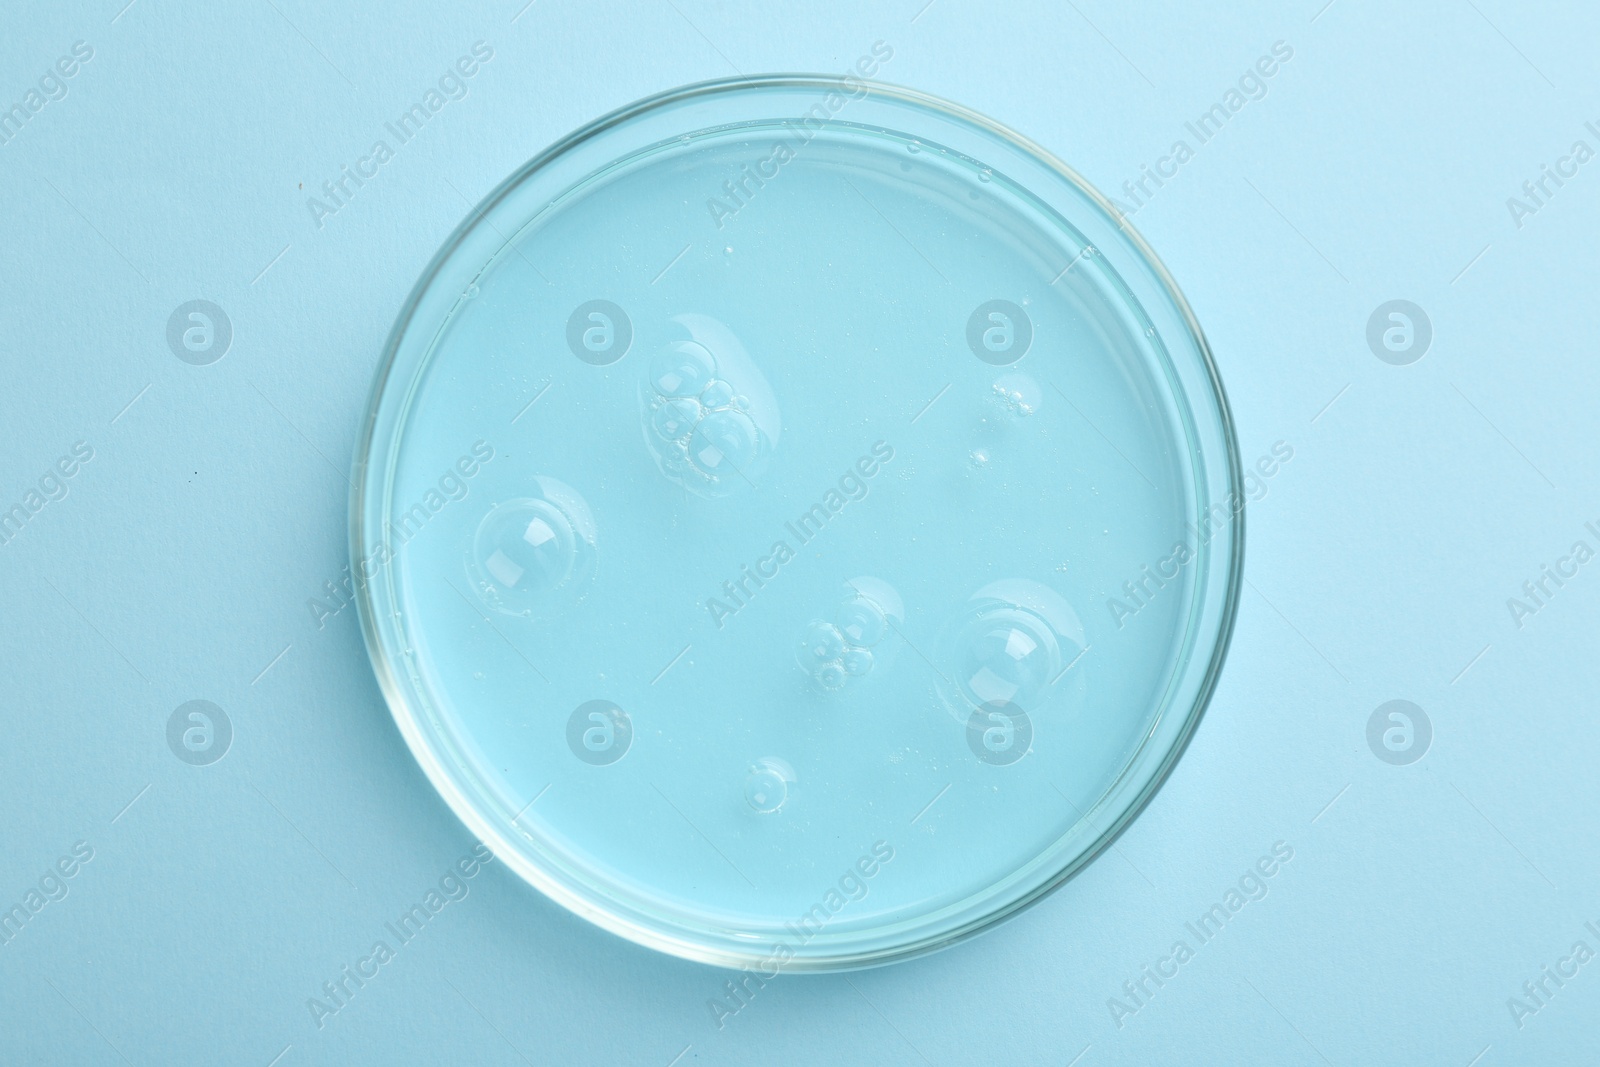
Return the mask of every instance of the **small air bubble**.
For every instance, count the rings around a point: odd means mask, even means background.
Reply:
[[[734,396],[733,388],[726,382],[719,379],[713,379],[706,387],[699,399],[700,404],[707,409],[718,410],[729,407],[732,403]]]
[[[818,666],[824,665],[834,660],[843,653],[846,646],[845,638],[836,627],[826,622],[818,620],[810,624],[802,642],[802,663],[807,658]]]
[[[751,767],[744,784],[744,797],[750,808],[761,814],[772,814],[777,812],[788,798],[789,787],[795,780],[795,775],[791,767],[784,761],[773,758],[766,758],[758,761]]]
[[[874,655],[866,648],[852,648],[847,650],[842,658],[843,669],[850,675],[856,677],[864,676],[871,671],[874,661]]]

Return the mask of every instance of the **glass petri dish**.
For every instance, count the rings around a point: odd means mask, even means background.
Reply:
[[[771,76],[699,84],[641,101],[572,134],[504,182],[458,227],[417,284],[390,336],[357,452],[350,540],[364,634],[377,677],[404,738],[446,803],[517,873],[559,903],[618,935],[685,958],[768,973],[870,966],[944,947],[1028,906],[1091,862],[1150,800],[1196,728],[1223,661],[1241,573],[1243,496],[1225,395],[1194,316],[1155,255],[1084,180],[1035,145],[971,111],[907,89],[821,76]]]

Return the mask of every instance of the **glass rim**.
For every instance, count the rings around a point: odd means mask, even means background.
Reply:
[[[841,75],[788,73],[720,78],[669,89],[615,109],[552,143],[502,180],[472,208],[435,252],[402,306],[386,339],[355,448],[350,506],[350,558],[363,639],[386,704],[414,758],[454,814],[527,882],[563,907],[628,940],[690,960],[736,969],[771,960],[766,936],[691,939],[684,928],[649,927],[582,892],[531,860],[504,828],[467,793],[422,723],[423,709],[413,707],[384,638],[373,588],[389,577],[386,563],[369,579],[364,572],[372,493],[378,491],[386,514],[394,448],[377,438],[381,412],[422,301],[467,238],[506,197],[535,175],[583,145],[642,116],[686,102],[755,90],[837,91],[845,82]],[[1118,781],[1134,770],[1162,715],[1178,714],[1182,721],[1138,789],[1091,842],[1047,878],[1001,906],[924,937],[829,956],[796,954],[780,965],[787,972],[848,970],[876,966],[933,952],[966,939],[1031,907],[1081,872],[1109,848],[1150,803],[1188,747],[1215,692],[1231,641],[1243,578],[1244,508],[1241,502],[1205,543],[1213,549],[1223,541],[1225,577],[1209,655],[1189,707],[1165,705],[1137,750],[1118,773]],[[1158,255],[1108,198],[1063,161],[1033,141],[969,108],[915,89],[852,75],[851,95],[917,107],[965,124],[1031,158],[1100,210],[1115,226],[1179,319],[1199,360],[1226,454],[1226,495],[1242,502],[1242,467],[1231,409],[1208,341],[1186,298]],[[1195,594],[1190,617],[1213,608],[1214,596]],[[374,470],[375,448],[390,451],[390,466]],[[940,910],[916,916],[924,926]],[[1197,491],[1207,487],[1195,476]]]

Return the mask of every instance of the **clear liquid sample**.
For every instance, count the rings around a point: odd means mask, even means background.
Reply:
[[[658,141],[590,174],[502,235],[430,335],[385,448],[386,485],[366,508],[365,546],[385,537],[393,550],[382,580],[402,676],[439,759],[527,863],[661,940],[706,937],[765,958],[779,941],[801,954],[850,939],[891,955],[898,930],[969,929],[974,908],[1001,912],[1088,849],[1120,814],[1104,807],[1160,724],[1189,661],[1217,651],[1193,635],[1200,603],[1218,595],[1197,515],[1207,504],[1202,446],[1161,332],[1090,237],[999,168],[902,131],[839,119],[816,125],[757,120]]]

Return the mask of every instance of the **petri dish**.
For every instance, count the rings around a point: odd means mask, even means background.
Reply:
[[[800,74],[709,82],[658,95],[606,116],[555,145],[497,187],[447,240],[407,301],[388,341],[357,450],[350,541],[365,639],[381,688],[407,744],[444,800],[520,877],[610,932],[681,957],[762,973],[871,967],[949,945],[1027,907],[1090,863],[1150,800],[1195,730],[1224,659],[1240,578],[1243,496],[1227,401],[1198,324],[1167,271],[1104,197],[1038,146],[971,111],[906,88]]]

